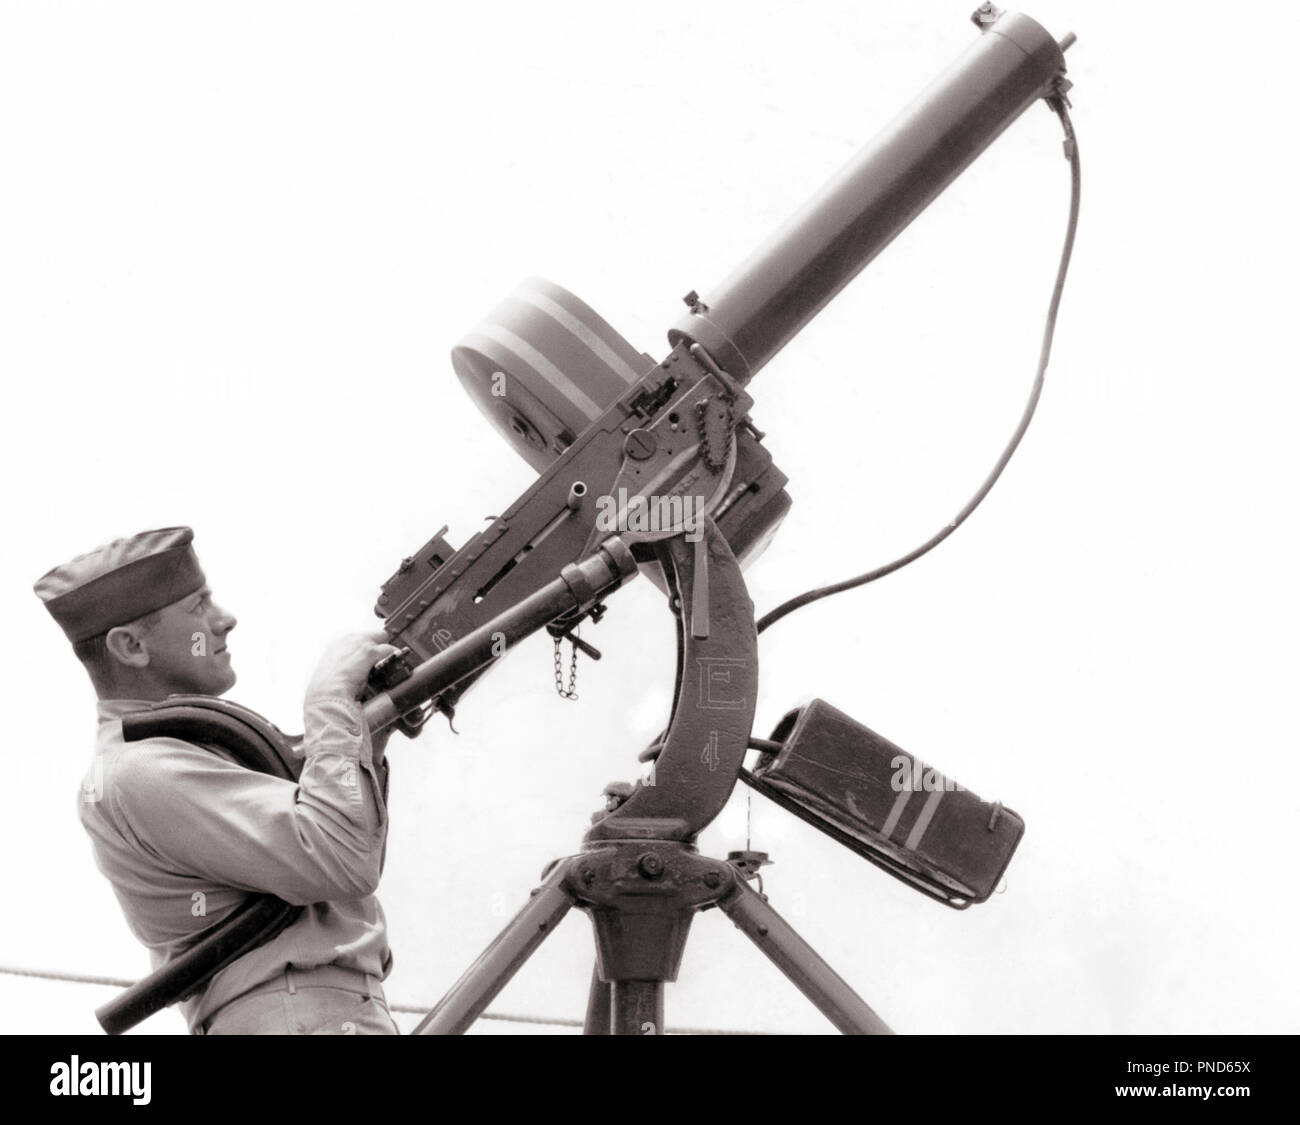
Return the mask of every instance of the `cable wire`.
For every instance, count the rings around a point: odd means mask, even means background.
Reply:
[[[0,975],[7,975],[63,982],[125,988],[138,982],[119,977],[38,969],[0,964]],[[585,1021],[568,1018],[556,1018],[504,1012],[483,1012],[479,1019],[513,1023],[583,1028]],[[666,1027],[665,1034],[708,1035],[762,1035],[768,1033],[734,1029],[687,1027]],[[432,1005],[418,1006],[396,1003],[388,1005],[390,1011],[407,1014],[426,1015]]]
[[[1043,388],[1060,304],[1076,235],[1081,189],[1081,173],[1077,142],[1064,93],[1057,92],[1046,98],[1049,106],[1059,117],[1065,134],[1064,151],[1071,168],[1071,198],[1065,238],[1046,319],[1037,372],[1029,398],[1015,431],[989,474],[974,495],[952,521],[919,547],[887,564],[859,576],[830,585],[810,590],[783,603],[758,620],[756,629],[760,633],[790,613],[819,599],[867,584],[896,571],[922,557],[952,534],[975,510],[991,490],[1019,445],[1033,416]]]

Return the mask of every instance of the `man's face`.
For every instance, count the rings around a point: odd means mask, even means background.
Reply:
[[[158,619],[145,633],[141,640],[149,655],[148,667],[169,694],[204,694],[218,696],[229,690],[237,682],[226,643],[227,636],[237,623],[236,618],[213,601],[210,589],[206,586],[162,610]]]

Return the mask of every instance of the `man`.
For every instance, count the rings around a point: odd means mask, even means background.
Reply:
[[[383,864],[387,827],[387,772],[381,740],[371,740],[358,699],[370,667],[394,648],[368,637],[346,637],[327,650],[306,691],[300,777],[294,782],[251,771],[221,753],[168,737],[125,743],[121,716],[177,693],[223,695],[237,682],[226,641],[237,620],[215,603],[194,551],[190,528],[164,528],[115,541],[48,572],[34,586],[88,672],[99,700],[99,738],[79,809],[98,865],[110,880],[132,931],[149,948],[155,969],[180,953],[257,891],[306,907],[299,918],[276,937],[238,958],[181,1006],[191,1031],[198,1034],[285,1033],[396,1033],[380,983],[391,967],[384,915],[374,894]]]

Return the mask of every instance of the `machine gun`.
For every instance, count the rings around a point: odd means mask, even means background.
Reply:
[[[772,239],[704,299],[692,291],[661,360],[639,353],[587,305],[558,286],[535,279],[523,283],[452,351],[455,374],[492,423],[540,474],[536,482],[485,529],[455,550],[440,529],[384,583],[376,609],[399,652],[374,668],[364,714],[372,731],[395,726],[413,737],[437,710],[452,716],[457,701],[511,645],[542,629],[598,656],[574,631],[586,619],[599,620],[612,592],[640,572],[665,591],[678,626],[677,684],[666,731],[640,757],[654,761],[652,777],[618,787],[586,833],[582,852],[551,864],[529,902],[417,1029],[426,1034],[466,1029],[573,905],[588,912],[596,930],[597,960],[586,1024],[588,1032],[641,1033],[663,1029],[663,983],[675,979],[693,914],[716,905],[844,1032],[888,1032],[886,1025],[748,885],[766,856],[743,851],[722,862],[697,855],[694,841],[742,780],[928,896],[960,908],[989,897],[1020,839],[1024,824],[1012,811],[982,801],[821,700],[788,715],[767,740],[753,738],[759,630],[796,605],[894,570],[940,542],[976,507],[1014,450],[1038,399],[1077,212],[1078,162],[1067,111],[1064,54],[1074,36],[1058,41],[1031,19],[984,5],[973,15],[982,35],[948,70],[797,213]],[[741,567],[770,541],[790,505],[785,476],[773,463],[751,414],[750,380],[790,339],[1021,114],[1043,97],[1065,125],[1075,193],[1034,392],[1013,440],[970,505],[929,543],[885,568],[788,603],[756,625]],[[763,752],[752,774],[743,763],[751,747]],[[148,1010],[137,993],[132,1012]]]
[[[540,474],[537,482],[485,530],[454,551],[440,530],[385,583],[376,610],[400,653],[376,669],[366,715],[372,727],[398,726],[413,735],[436,709],[452,715],[456,701],[515,640],[545,625],[559,644],[581,621],[604,613],[604,598],[639,568],[666,591],[678,625],[677,683],[669,726],[642,758],[656,761],[652,778],[619,788],[585,835],[583,853],[556,864],[535,896],[417,1030],[427,1033],[465,1030],[573,904],[593,917],[598,957],[587,1020],[588,1032],[639,1033],[663,1028],[663,982],[674,980],[693,913],[716,904],[844,1031],[879,1032],[886,1026],[746,884],[766,856],[734,852],[727,864],[697,856],[693,841],[721,810],[739,778],[922,892],[959,909],[989,897],[1024,831],[1020,817],[933,774],[919,786],[898,781],[923,776],[918,761],[820,700],[787,716],[767,741],[751,736],[757,689],[757,632],[740,567],[769,541],[790,506],[783,475],[762,444],[747,386],[757,372],[1026,108],[1043,97],[1062,118],[1077,188],[1077,161],[1066,109],[1063,53],[1073,37],[1059,43],[1031,19],[984,5],[974,14],[982,37],[753,256],[704,299],[691,291],[662,361],[641,355],[579,298],[543,280],[527,280],[452,351],[457,376],[487,417]],[[971,512],[1009,459],[1037,400],[1048,349],[1046,340],[1038,379],[1021,427],[973,503],[921,551],[937,543]],[[1075,208],[1049,320],[1048,341],[1073,234]],[[750,747],[764,751],[753,774],[742,768]]]
[[[579,298],[537,278],[524,283],[452,350],[456,376],[490,421],[541,475],[507,511],[456,551],[445,538],[445,527],[403,563],[383,587],[376,608],[391,639],[409,652],[381,668],[372,681],[379,690],[395,686],[420,662],[434,657],[592,551],[616,527],[654,581],[666,583],[654,546],[681,532],[681,519],[652,531],[633,530],[637,514],[689,511],[708,515],[742,563],[766,546],[790,505],[783,476],[762,445],[745,386],[765,364],[1035,100],[1065,97],[1063,48],[1032,19],[983,5],[973,18],[984,34],[960,59],[799,211],[771,240],[703,300],[693,291],[685,297],[689,312],[667,333],[673,350],[660,362],[638,352]],[[477,672],[426,697],[423,713],[407,712],[403,727],[412,734],[434,706],[448,712],[477,676]],[[569,614],[566,626],[601,612],[599,602],[583,614]],[[599,516],[613,510],[615,527],[601,527]]]

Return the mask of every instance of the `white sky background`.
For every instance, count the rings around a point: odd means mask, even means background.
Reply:
[[[241,618],[230,647],[241,679],[231,697],[296,730],[302,687],[331,635],[365,627],[381,581],[445,521],[457,546],[526,487],[532,475],[458,389],[447,352],[520,278],[539,273],[583,297],[640,349],[661,355],[683,293],[715,284],[975,38],[965,3],[696,3],[584,4],[5,4],[0,7],[0,351],[5,393],[1,675],[9,686],[0,963],[136,977],[146,967],[74,816],[78,783],[94,744],[90,687],[30,587],[46,569],[113,536],[187,522],[219,599]],[[756,796],[753,843],[775,855],[765,883],[773,902],[892,1025],[905,1032],[1296,1032],[1295,901],[1286,891],[1296,837],[1294,429],[1293,6],[1255,4],[1248,26],[1225,22],[1221,5],[1027,0],[1023,11],[1080,41],[1067,55],[1085,174],[1082,226],[1044,398],[1023,447],[981,511],[933,555],[876,585],[803,610],[763,636],[759,734],[808,698],[822,697],[1028,822],[1003,895],[961,914],[926,900]],[[756,607],[888,561],[925,539],[963,505],[1003,446],[1028,392],[1069,193],[1056,119],[1040,105],[1026,115],[752,383],[755,412],[795,502],[775,544],[747,573]],[[578,705],[554,697],[549,638],[534,638],[465,698],[454,738],[439,719],[416,744],[395,739],[390,844],[382,891],[396,957],[389,999],[431,1005],[505,922],[551,858],[573,852],[606,781],[636,776],[635,756],[666,716],[673,672],[672,624],[658,591],[638,581],[589,636],[607,656],[580,666]],[[829,1026],[723,918],[700,916],[667,1006],[670,1024],[817,1032]],[[588,922],[576,911],[495,1003],[499,1010],[581,1017],[592,956]],[[0,978],[0,1032],[95,1030],[91,1010],[109,990]],[[714,855],[744,845],[744,787],[701,842]],[[162,1013],[146,1029],[182,1031],[179,1015]]]

